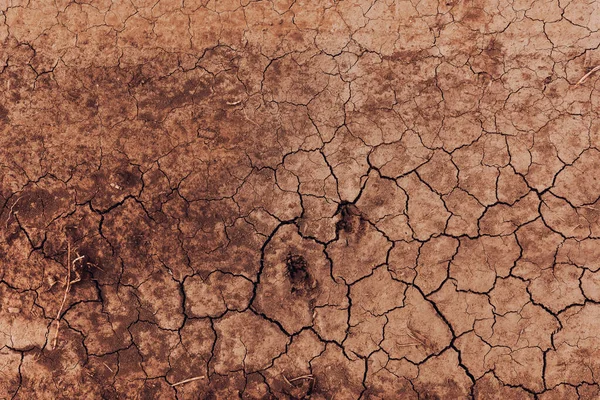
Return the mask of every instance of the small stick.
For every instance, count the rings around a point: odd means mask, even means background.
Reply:
[[[95,264],[93,263],[88,262],[87,264],[86,262],[87,266],[95,267],[93,268],[95,268],[99,270],[104,272],[104,270]]]
[[[171,384],[171,387],[173,387],[187,383],[206,378],[203,376],[196,376],[198,377],[189,378],[173,384]]]
[[[286,382],[287,383],[291,386],[295,386],[293,385],[292,384],[288,379],[287,379],[283,373],[281,374],[284,379]]]
[[[104,362],[103,361],[104,366],[111,372],[115,372]]]
[[[582,77],[575,85],[575,87],[579,86],[581,84],[591,75],[595,72],[599,70],[600,70],[600,65],[599,65],[595,67]]]
[[[289,382],[293,382],[299,380],[306,379],[310,380],[314,379],[313,376],[313,375],[308,374],[310,375],[305,375],[294,378],[289,380]]]
[[[238,101],[228,102],[227,101],[227,105],[232,106],[234,106],[239,104],[243,101],[241,100],[236,100]]]

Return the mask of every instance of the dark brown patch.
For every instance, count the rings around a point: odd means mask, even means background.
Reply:
[[[293,254],[289,252],[286,258],[286,268],[292,282],[292,293],[302,290],[305,284],[309,279],[310,277],[307,269],[308,265],[306,259],[302,256]]]
[[[356,216],[358,215],[358,211],[354,205],[350,204],[346,204],[341,206],[340,213],[341,218],[336,224],[336,231],[343,231],[347,233],[352,233],[356,226]]]
[[[8,116],[8,111],[1,103],[0,105],[0,121],[6,123],[10,122],[9,121]]]
[[[142,85],[146,84],[148,81],[148,79],[144,74],[142,70],[141,66],[135,70],[132,74],[130,81],[128,82],[128,86],[132,88],[135,88]]]

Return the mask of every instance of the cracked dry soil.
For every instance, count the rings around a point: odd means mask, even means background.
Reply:
[[[600,4],[582,0],[312,0],[150,0],[38,1],[0,0],[0,399],[600,399],[600,223],[600,81],[593,68],[600,64]]]

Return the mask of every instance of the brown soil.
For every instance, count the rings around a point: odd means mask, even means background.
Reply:
[[[600,7],[598,2],[578,0],[318,1],[145,1],[0,0],[0,399],[543,399],[599,399],[600,393],[600,126],[597,113],[600,102]]]

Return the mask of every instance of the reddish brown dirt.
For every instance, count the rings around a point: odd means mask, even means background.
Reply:
[[[600,5],[582,0],[264,1],[125,0],[121,1],[0,0],[0,399],[583,399],[600,399],[600,176],[599,71],[577,82],[600,63]]]

